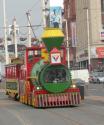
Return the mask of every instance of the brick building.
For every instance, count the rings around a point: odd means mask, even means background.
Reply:
[[[68,25],[68,31],[69,41],[69,45],[70,47],[69,46],[70,54],[70,64],[72,68],[75,64],[76,60],[76,13],[75,0],[64,0],[64,17],[67,21]]]
[[[79,66],[81,68],[87,68],[89,64],[89,59],[91,64],[92,69],[94,69],[103,68],[104,66],[104,0],[64,0],[64,16],[68,21],[68,30],[70,39],[70,43],[73,48],[73,44],[74,45],[74,49],[76,46],[76,62]],[[89,25],[89,30],[88,28]],[[89,43],[88,41],[89,38]],[[74,50],[75,53],[75,49]],[[76,31],[73,31],[74,30]]]

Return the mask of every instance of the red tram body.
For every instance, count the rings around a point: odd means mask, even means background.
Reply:
[[[64,46],[60,45],[62,42],[63,35],[61,31],[60,30],[55,28],[56,29],[51,28],[53,29],[46,29],[45,33],[43,35],[43,41],[47,42],[47,38],[49,43],[45,43],[44,47],[40,45],[39,46],[27,47],[25,51],[25,54],[24,59],[16,59],[12,60],[11,64],[6,65],[5,69],[6,75],[6,93],[10,96],[23,103],[34,106],[35,107],[56,107],[65,106],[76,105],[80,104],[80,92],[78,88],[72,83],[70,71],[67,67],[66,53],[66,49]],[[56,43],[56,41],[61,41],[61,43]],[[55,43],[51,44],[50,41]]]

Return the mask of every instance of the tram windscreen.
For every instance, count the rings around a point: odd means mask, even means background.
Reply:
[[[68,81],[67,76],[66,70],[62,69],[52,69],[54,70],[50,69],[52,70],[48,70],[46,74],[45,79],[46,83],[63,83],[67,81]]]

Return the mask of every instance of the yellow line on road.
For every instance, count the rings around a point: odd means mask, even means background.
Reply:
[[[17,118],[21,124],[22,125],[31,125],[31,123],[27,123],[27,119],[25,119],[25,122],[20,115],[20,114],[15,111],[10,110],[6,108],[5,110],[7,111]]]
[[[84,98],[93,100],[98,101],[103,101],[104,103],[104,96],[87,96]]]

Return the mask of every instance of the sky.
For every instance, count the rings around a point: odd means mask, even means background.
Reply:
[[[25,32],[24,33],[24,29],[28,29],[23,27],[23,26],[27,26],[27,18],[26,13],[29,9],[31,16],[31,24],[34,25],[42,25],[42,11],[41,0],[5,0],[6,4],[6,20],[7,26],[11,25],[13,21],[14,16],[15,17],[18,25],[22,28],[20,28],[21,35],[25,35],[23,36],[27,35],[27,31]],[[3,34],[3,27],[2,29],[3,25],[3,5],[2,1],[4,0],[0,0],[0,38]],[[62,6],[63,4],[63,0],[50,0],[50,5],[53,6]],[[36,34],[38,38],[40,35],[39,33],[41,32],[42,28],[43,27],[34,27],[34,31]]]
[[[63,0],[50,0],[50,5],[53,6],[59,6],[63,7]]]

